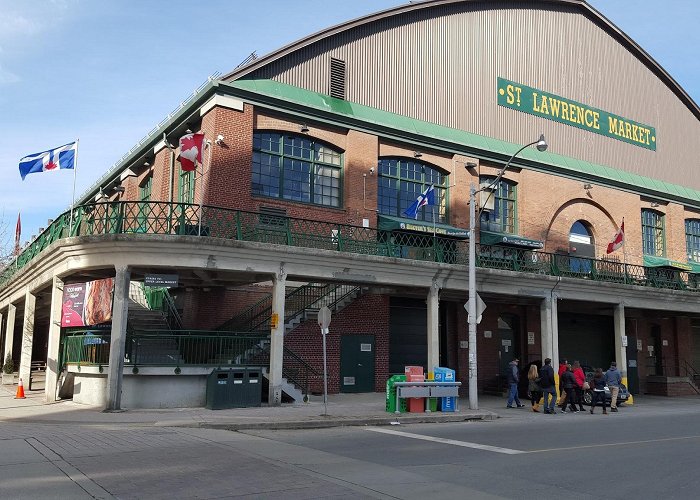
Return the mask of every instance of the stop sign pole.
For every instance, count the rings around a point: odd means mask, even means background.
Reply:
[[[331,322],[331,311],[327,306],[323,306],[318,313],[318,323],[320,327],[323,341],[323,366],[324,388],[324,393],[323,397],[324,405],[324,415],[327,415],[327,378],[326,343],[326,335],[329,331],[329,326]]]

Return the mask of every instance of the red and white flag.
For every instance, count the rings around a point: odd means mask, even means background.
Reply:
[[[179,160],[180,160],[182,171],[193,171],[197,168],[197,163],[201,164],[204,140],[204,133],[190,133],[181,137],[179,142],[180,150]]]
[[[19,255],[20,248],[21,230],[21,221],[20,214],[18,211],[18,217],[16,225],[15,240],[15,250],[14,248],[15,255]]]
[[[618,249],[623,245],[624,241],[624,219],[619,230],[615,235],[612,241],[608,244],[607,249],[607,255]]]

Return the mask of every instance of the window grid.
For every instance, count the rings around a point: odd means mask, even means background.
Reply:
[[[664,219],[663,214],[650,210],[642,210],[642,226],[643,252],[645,255],[658,256],[660,257],[665,256],[665,242]]]
[[[151,173],[142,183],[139,189],[139,197],[140,201],[149,201],[151,197],[152,193],[152,186],[153,176]]]
[[[688,219],[685,221],[686,231],[686,238],[687,256],[689,261],[700,263],[700,219]]]
[[[492,211],[481,211],[480,219],[481,227],[484,229],[505,233],[514,234],[517,232],[517,209],[516,184],[502,178],[495,186],[492,186],[493,192],[491,195],[494,199],[494,207]],[[484,177],[480,179],[480,186],[488,185],[496,179]]]
[[[194,175],[195,171],[190,171],[188,172],[182,171],[180,175],[179,182],[179,194],[180,202],[185,203],[194,203],[195,180]]]
[[[421,161],[399,158],[381,158],[378,164],[378,211],[382,214],[400,217],[405,217],[405,212],[430,185],[434,185],[435,200],[436,206],[427,205],[419,209],[417,216],[417,220],[433,222],[433,210],[435,214],[434,218],[436,223],[447,223],[448,219],[447,202],[448,191],[447,189],[449,176]]]
[[[272,132],[260,132],[253,135],[252,194],[327,206],[341,207],[341,178],[342,154],[325,145],[318,143],[304,136],[285,135]]]

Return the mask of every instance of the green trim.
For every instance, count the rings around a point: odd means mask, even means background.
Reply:
[[[676,261],[667,258],[648,255],[643,255],[643,265],[647,267],[666,267],[686,271],[690,271],[695,272],[700,271],[700,265],[696,264],[695,267],[693,264]]]
[[[352,126],[377,133],[381,135],[458,153],[467,154],[481,159],[504,163],[520,145],[411,118],[363,105],[334,98],[324,94],[303,89],[275,81],[249,79],[230,82],[218,82],[220,91],[227,91],[239,97],[277,109],[294,112],[345,127]],[[549,152],[540,152],[528,147],[511,162],[513,166],[553,173],[576,179],[593,181],[610,187],[614,187],[635,193],[700,207],[700,191],[609,167]]]
[[[688,264],[692,270],[689,271],[695,274],[700,274],[700,263],[692,261],[689,261]]]
[[[446,236],[464,239],[468,239],[469,235],[469,230],[445,224],[427,222],[385,215],[378,215],[378,230],[383,231],[392,231],[396,230],[411,231],[432,234],[434,233],[441,236]]]
[[[480,233],[480,243],[486,245],[500,245],[520,247],[536,249],[540,249],[544,248],[544,244],[542,241],[526,238],[518,235],[486,231],[482,230]]]

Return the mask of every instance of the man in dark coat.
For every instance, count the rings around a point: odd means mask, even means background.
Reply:
[[[551,365],[551,359],[546,357],[544,365],[540,371],[540,386],[543,392],[544,402],[544,414],[555,414],[554,408],[557,397],[556,396],[556,386],[554,376],[554,371]]]
[[[519,359],[515,358],[509,364],[509,368],[507,376],[509,387],[509,393],[507,405],[507,408],[513,408],[512,403],[513,405],[514,400],[518,408],[525,407],[521,403],[518,396],[519,370]]]

